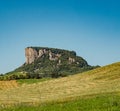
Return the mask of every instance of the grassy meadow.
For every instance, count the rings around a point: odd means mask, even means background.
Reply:
[[[116,63],[103,67],[99,68],[86,72],[62,78],[55,79],[41,80],[30,80],[10,81],[1,81],[0,84],[4,84],[4,88],[0,88],[0,111],[71,111],[120,111],[120,63]],[[11,87],[8,86],[9,83]],[[9,82],[8,84],[5,82]],[[7,108],[4,107],[9,107]]]
[[[108,94],[110,93],[106,94],[94,95],[92,95],[87,96],[79,97],[77,99],[62,101],[55,102],[45,103],[38,105],[32,105],[28,104],[30,105],[23,104],[15,105],[8,108],[3,108],[2,111],[120,111],[120,95],[113,93]]]

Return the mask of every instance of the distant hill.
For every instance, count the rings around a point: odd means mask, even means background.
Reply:
[[[25,50],[26,62],[20,67],[16,69],[16,70],[6,74],[7,75],[12,76],[7,78],[13,79],[26,78],[35,78],[52,77],[60,77],[66,76],[72,74],[78,73],[89,70],[96,68],[97,67],[90,66],[87,62],[86,60],[79,56],[77,56],[75,51],[71,51],[60,49],[55,48],[39,47],[26,47]]]

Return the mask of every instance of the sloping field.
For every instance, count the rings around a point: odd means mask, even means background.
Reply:
[[[104,67],[89,71],[84,73],[71,76],[57,79],[50,80],[38,83],[30,84],[24,84],[18,87],[16,87],[9,89],[5,90],[7,89],[0,90],[0,102],[1,104],[24,103],[33,103],[31,104],[38,103],[42,103],[52,101],[64,101],[69,100],[73,98],[82,97],[90,95],[105,93],[111,93],[113,92],[119,95],[120,95],[120,63],[114,63],[116,64],[109,65]]]

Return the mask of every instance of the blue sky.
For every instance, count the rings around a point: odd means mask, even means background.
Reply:
[[[71,50],[75,50],[79,56],[81,56],[87,60],[90,65],[99,65],[103,66],[115,62],[120,61],[120,5],[119,7],[120,1],[118,0],[0,0],[0,73],[5,73],[13,70],[25,62],[25,56],[24,51],[25,47],[32,46],[52,47],[66,49]]]

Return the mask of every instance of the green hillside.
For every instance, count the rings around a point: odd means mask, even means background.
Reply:
[[[119,102],[120,94],[120,62],[103,67],[99,68],[80,74],[70,76],[62,78],[47,80],[42,82],[38,82],[33,84],[26,84],[18,85],[18,87],[13,88],[6,90],[7,89],[0,90],[0,104],[17,104],[22,105],[26,108],[27,108],[27,104],[33,105],[31,109],[30,111],[38,111],[36,110],[32,110],[32,109],[39,108],[43,109],[47,108],[49,109],[43,110],[40,111],[52,111],[55,107],[55,111],[62,111],[60,110],[63,106],[63,110],[65,107],[65,111],[68,111],[72,105],[75,110],[72,111],[83,111],[81,110],[88,111],[119,111],[120,105],[120,100]],[[84,109],[85,105],[88,109]],[[38,105],[39,106],[34,106],[34,105]],[[81,109],[78,107],[81,106]],[[94,108],[95,110],[91,109]],[[18,108],[17,106],[16,109]]]

